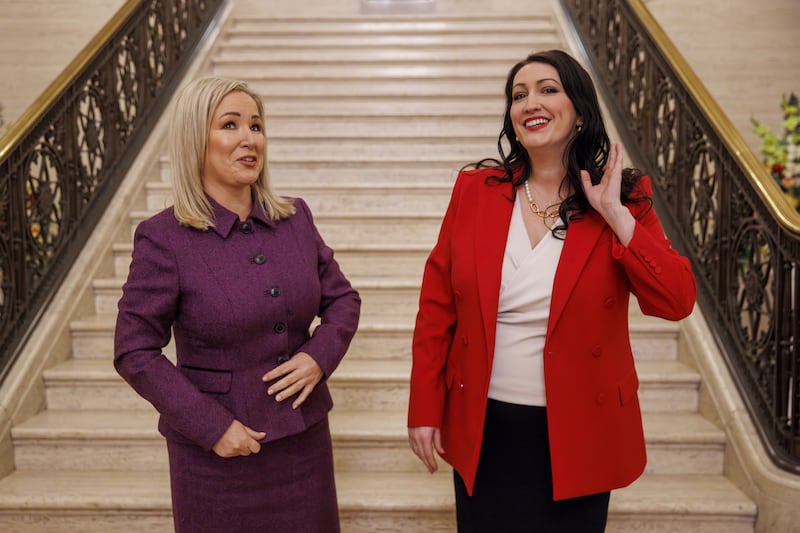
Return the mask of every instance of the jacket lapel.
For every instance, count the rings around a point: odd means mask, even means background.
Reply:
[[[494,184],[490,183],[479,186],[480,193],[477,201],[476,262],[476,268],[479,299],[485,334],[488,366],[490,370],[494,351],[497,315],[503,259],[513,206],[513,187],[511,183]]]
[[[600,235],[607,226],[604,220],[595,212],[590,210],[579,219],[570,221],[561,255],[557,267],[554,280],[548,324],[547,337],[550,337],[576,284],[579,277],[599,240]]]

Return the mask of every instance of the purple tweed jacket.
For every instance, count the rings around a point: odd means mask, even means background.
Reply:
[[[333,251],[324,243],[303,200],[295,198],[296,214],[285,220],[272,221],[256,206],[247,220],[241,223],[236,215],[212,201],[216,217],[216,228],[202,231],[179,225],[171,207],[140,223],[135,232],[133,254],[129,275],[119,302],[115,336],[114,366],[121,376],[160,413],[159,430],[166,438],[211,449],[235,418],[255,430],[267,432],[265,442],[298,433],[326,417],[333,404],[325,377],[298,410],[291,409],[292,397],[279,402],[269,395],[260,377],[301,350],[312,356],[328,378],[340,363],[355,332],[360,312],[360,299],[333,257]],[[174,365],[162,352],[173,332],[178,360]],[[309,327],[317,315],[322,321],[310,335]]]

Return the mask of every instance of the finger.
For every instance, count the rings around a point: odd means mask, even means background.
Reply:
[[[441,442],[441,432],[438,430],[434,430],[433,439],[435,448],[440,455],[444,454],[445,452]]]
[[[248,447],[250,452],[256,454],[260,452],[261,446],[259,442],[255,440],[251,440]]]
[[[612,146],[612,160],[610,165],[613,176],[614,175],[621,173],[622,164],[622,160],[621,145],[618,143],[614,143]]]
[[[292,407],[293,409],[297,409],[306,399],[314,389],[314,385],[306,385],[302,390],[300,394],[297,399],[293,402]]]
[[[267,392],[270,395],[276,394],[281,392],[290,387],[297,381],[297,377],[292,373],[285,376],[281,379],[268,387]],[[283,394],[282,398],[286,396]]]
[[[433,455],[433,446],[432,431],[424,430],[414,431],[414,445],[412,448],[428,470],[428,471],[432,473],[436,471],[437,467],[435,459]]]
[[[280,402],[296,394],[301,391],[304,386],[302,382],[299,380],[287,385],[275,395],[275,399]]]
[[[257,431],[246,426],[245,425],[245,429],[247,433],[248,433],[250,437],[257,441],[259,440],[263,440],[266,436],[266,432]]]
[[[425,465],[430,473],[434,473],[438,468],[433,449],[432,441],[427,441],[423,447],[423,461]]]
[[[585,193],[587,193],[589,189],[593,186],[589,172],[585,170],[580,171],[581,182]]]
[[[293,361],[289,360],[281,364],[272,370],[262,376],[262,381],[267,382],[281,377],[291,372],[295,369],[295,366],[289,364]]]

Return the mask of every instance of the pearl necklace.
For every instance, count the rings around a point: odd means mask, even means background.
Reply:
[[[558,202],[550,205],[541,210],[533,200],[528,181],[526,179],[524,186],[528,202],[532,213],[544,219],[554,219],[559,217],[559,210],[562,202]]]

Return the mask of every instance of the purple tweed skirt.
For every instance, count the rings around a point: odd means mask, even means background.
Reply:
[[[301,433],[263,444],[259,453],[244,457],[223,458],[194,446],[168,440],[168,446],[174,522],[176,533],[226,533],[247,532],[338,533],[340,529],[334,476],[331,437],[327,418]]]

